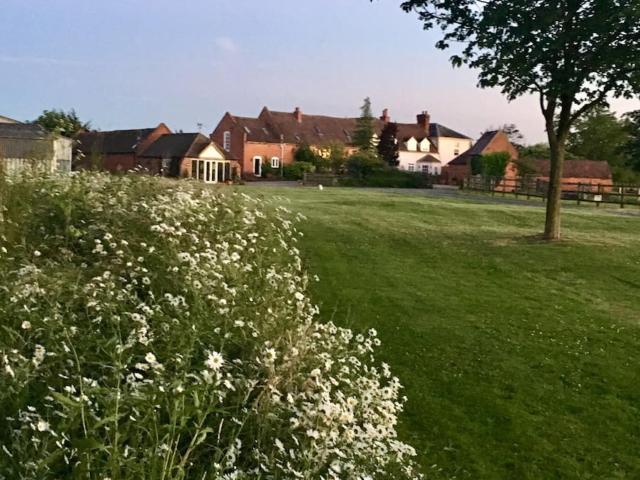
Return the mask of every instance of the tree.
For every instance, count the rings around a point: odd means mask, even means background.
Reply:
[[[573,154],[586,159],[607,161],[611,167],[623,167],[625,162],[624,148],[630,137],[624,122],[620,120],[610,111],[604,107],[597,107],[577,121],[571,131],[567,144],[567,150]]]
[[[627,164],[636,171],[640,172],[640,110],[627,113],[624,117],[625,119],[625,128],[628,135],[628,139],[626,143],[623,147],[623,151],[627,159]]]
[[[368,96],[364,101],[364,102],[361,108],[361,114],[356,123],[356,128],[353,137],[353,144],[362,151],[371,151],[373,148],[373,140],[375,132],[374,129],[374,120],[371,109],[371,102]]]
[[[397,141],[397,137],[398,127],[397,123],[389,122],[384,127],[381,133],[379,142],[377,146],[378,154],[385,163],[392,167],[397,167],[399,164],[399,145]]]
[[[600,105],[606,105],[609,97],[632,97],[640,92],[640,10],[637,0],[560,0],[552,2],[547,0],[406,0],[401,5],[406,12],[416,11],[426,30],[439,26],[443,32],[443,38],[435,44],[437,48],[448,49],[451,43],[463,44],[463,48],[450,59],[454,66],[468,65],[479,70],[479,87],[499,87],[510,101],[527,93],[537,95],[545,122],[551,155],[551,163],[544,239],[560,239],[560,195],[566,145],[572,125],[582,116]]]
[[[480,174],[489,177],[504,177],[506,170],[506,168],[511,159],[511,155],[507,152],[494,152],[472,157],[471,164],[472,175]]]
[[[294,153],[294,160],[297,162],[306,162],[314,164],[316,161],[317,153],[307,144],[303,143],[298,146]]]
[[[340,173],[344,168],[346,160],[346,148],[344,144],[340,142],[332,142],[327,146],[328,154],[328,160],[329,166],[332,172],[336,173]]]
[[[43,113],[33,122],[40,125],[48,131],[60,135],[71,138],[75,137],[79,133],[90,129],[90,122],[82,122],[73,108],[68,113],[61,110],[52,109],[54,110],[44,110]]]

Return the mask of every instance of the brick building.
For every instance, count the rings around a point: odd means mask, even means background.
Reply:
[[[154,128],[108,131],[101,132],[95,131],[80,133],[76,138],[76,143],[74,149],[74,169],[98,169],[113,172],[123,172],[137,168],[137,156],[162,135],[170,134],[171,130],[162,122]]]
[[[217,183],[232,179],[231,165],[220,148],[206,136],[199,133],[174,133],[162,135],[137,155],[137,164],[150,173],[162,176],[192,178],[200,180],[206,183]]]
[[[211,135],[212,140],[223,147],[228,158],[237,161],[245,178],[259,178],[262,174],[262,165],[267,161],[275,171],[294,161],[295,152],[299,145],[306,144],[321,150],[329,144],[338,142],[345,145],[348,154],[356,150],[353,144],[353,136],[357,123],[357,118],[346,118],[304,114],[298,107],[292,112],[276,112],[264,107],[257,117],[240,117],[227,112],[220,121]],[[427,112],[423,112],[417,116],[416,123],[398,124],[398,135],[397,139],[400,144],[400,169],[410,170],[411,160],[403,161],[415,157],[414,171],[420,171],[415,167],[420,160],[431,165],[443,165],[471,146],[471,139],[448,128],[431,122]],[[374,121],[374,128],[378,136],[385,124],[391,121],[386,108],[382,116]]]
[[[512,162],[518,159],[518,151],[511,143],[506,133],[502,131],[490,131],[484,133],[478,141],[469,149],[456,157],[446,166],[442,169],[442,178],[444,183],[459,184],[471,174],[471,162],[475,158],[485,154],[501,152],[506,152],[510,154]]]

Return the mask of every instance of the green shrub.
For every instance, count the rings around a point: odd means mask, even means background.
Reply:
[[[0,479],[253,479],[257,478],[402,479],[419,477],[412,470],[413,449],[395,439],[400,385],[384,364],[380,370],[372,364],[372,352],[379,342],[373,331],[366,337],[316,320],[317,309],[307,295],[308,278],[297,249],[297,218],[281,207],[228,190],[147,177],[83,173],[66,178],[20,178],[0,183],[0,328]]]
[[[269,160],[263,160],[261,167],[261,177],[264,178],[268,178],[273,176],[274,172],[274,170]]]
[[[381,171],[384,167],[383,162],[374,151],[359,151],[348,157],[346,163],[346,169],[349,176],[356,179],[364,179],[368,176],[377,171]]]
[[[379,188],[431,188],[433,184],[431,177],[418,173],[407,172],[394,169],[385,169],[373,173],[364,178],[358,178],[348,177],[340,178],[339,182],[343,186],[378,187]]]
[[[293,163],[284,166],[283,175],[285,179],[290,180],[299,180],[303,179],[305,173],[311,173],[315,171],[315,166],[308,162],[298,161],[294,161]]]
[[[471,161],[471,170],[473,175],[483,175],[489,177],[504,177],[506,170],[506,168],[511,159],[511,155],[507,152],[495,152],[493,153],[489,153],[473,157]]]

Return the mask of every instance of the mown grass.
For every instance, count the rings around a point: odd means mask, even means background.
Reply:
[[[376,327],[383,341],[382,355],[404,383],[409,400],[402,424],[402,436],[418,449],[422,466],[432,479],[640,478],[640,233],[640,217],[590,209],[566,209],[564,217],[565,241],[553,244],[540,243],[535,236],[541,230],[544,212],[541,208],[493,205],[346,189],[253,189],[244,192],[267,196],[280,195],[308,217],[300,247],[309,269],[321,277],[313,292],[324,317],[360,329]]]

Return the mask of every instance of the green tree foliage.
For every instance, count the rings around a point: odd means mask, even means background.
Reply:
[[[536,174],[537,171],[531,159],[527,158],[520,158],[514,161],[517,168],[517,172],[518,176],[523,177]]]
[[[346,161],[346,148],[344,144],[340,142],[331,142],[327,147],[329,168],[335,173],[339,173],[343,171]]]
[[[505,174],[507,165],[511,159],[511,155],[507,152],[493,152],[495,153],[490,153],[473,157],[471,161],[471,169],[473,175],[480,174],[489,177],[503,177]]]
[[[353,144],[362,151],[369,151],[373,150],[373,140],[375,132],[374,125],[374,119],[372,114],[370,97],[366,97],[361,108],[361,114],[356,123],[356,128],[353,137]]]
[[[520,158],[533,159],[539,159],[550,160],[551,156],[551,151],[548,143],[539,143],[531,145],[523,146],[519,151]],[[579,160],[583,158],[569,151],[565,152],[565,159],[572,160]]]
[[[298,180],[303,179],[305,173],[311,173],[315,172],[316,168],[312,163],[305,161],[296,161],[289,165],[284,165],[283,175],[285,179],[292,180]]]
[[[317,161],[317,154],[308,144],[302,143],[304,144],[300,144],[294,153],[294,160],[297,162],[307,162],[313,164]]]
[[[586,159],[607,161],[611,167],[623,166],[625,162],[624,147],[629,140],[629,134],[624,122],[616,117],[611,111],[604,107],[597,107],[575,123],[568,140],[567,149],[573,154]]]
[[[464,47],[450,58],[454,66],[468,65],[479,70],[479,86],[484,87],[498,87],[509,100],[528,94],[537,95],[546,126],[551,153],[551,167],[544,238],[557,240],[560,236],[560,204],[561,184],[566,145],[572,125],[582,116],[613,97],[632,97],[640,92],[640,75],[638,53],[640,49],[640,10],[637,0],[564,0],[555,2],[524,0],[407,0],[402,2],[403,10],[416,12],[427,30],[439,25],[444,35],[435,46],[446,50],[452,43]]]
[[[361,151],[352,155],[347,159],[346,166],[349,176],[360,179],[366,178],[373,173],[383,169],[384,165],[376,153],[371,151]]]
[[[90,129],[90,122],[82,122],[73,108],[68,113],[61,110],[52,109],[54,110],[44,110],[42,114],[33,122],[39,124],[49,132],[67,137],[72,138],[79,133]]]
[[[623,146],[623,150],[626,156],[627,164],[636,171],[640,173],[640,110],[636,110],[625,115],[625,126],[628,136],[627,143]]]
[[[389,122],[383,128],[377,148],[378,153],[381,159],[387,164],[392,167],[397,167],[399,164],[399,145],[397,139],[398,128],[397,123]]]

